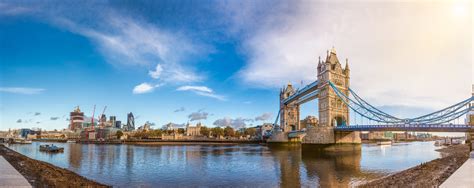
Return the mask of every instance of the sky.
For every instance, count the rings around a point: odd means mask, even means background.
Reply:
[[[470,1],[303,1],[194,1],[190,0],[132,1],[0,1],[0,129],[40,127],[47,130],[67,128],[68,113],[78,106],[90,117],[96,104],[95,117],[107,106],[105,113],[125,122],[127,113],[133,112],[138,127],[148,121],[159,127],[170,122],[177,124],[201,122],[208,126],[223,126],[246,127],[274,121],[278,112],[280,88],[290,82],[298,88],[315,80],[318,56],[325,57],[326,51],[335,46],[339,59],[348,58],[351,74],[351,88],[372,104],[394,115],[402,117],[414,117],[431,112],[461,101],[471,96],[473,73],[473,23],[472,5]],[[301,118],[311,115],[317,116],[317,100],[302,104]]]

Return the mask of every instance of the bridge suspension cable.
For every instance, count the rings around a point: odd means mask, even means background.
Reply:
[[[331,81],[328,81],[330,86],[336,94],[348,107],[361,116],[366,118],[371,121],[374,121],[378,123],[403,124],[433,124],[444,123],[455,120],[459,118],[463,115],[474,109],[474,106],[470,104],[474,100],[474,96],[453,105],[445,108],[441,110],[428,114],[414,118],[408,118],[404,119],[393,116],[378,109],[367,102],[357,95],[353,90],[349,88],[349,93],[347,95],[343,92],[338,89]],[[348,95],[351,95],[354,97],[352,98]],[[363,118],[362,123],[363,125]]]

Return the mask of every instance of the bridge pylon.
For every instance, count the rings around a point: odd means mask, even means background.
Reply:
[[[300,120],[299,116],[300,110],[300,105],[295,102],[294,102],[287,104],[284,103],[284,100],[295,93],[295,91],[291,83],[287,83],[289,84],[281,90],[280,93],[280,127],[283,132],[286,132],[294,130],[299,130],[300,128]]]
[[[337,95],[331,87],[328,81],[333,82],[338,89],[347,95],[349,95],[350,76],[350,70],[347,58],[346,60],[345,68],[343,68],[337,56],[334,47],[331,51],[327,51],[327,55],[325,61],[321,61],[320,57],[317,68],[317,77],[319,81],[318,89],[319,89],[318,101],[319,105],[318,109],[319,115],[319,125],[316,127],[308,128],[306,137],[303,140],[303,144],[322,144],[345,143],[361,143],[359,132],[334,132],[334,127],[339,126],[345,126],[349,125],[349,108]]]

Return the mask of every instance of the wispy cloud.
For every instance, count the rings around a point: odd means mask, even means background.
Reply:
[[[24,94],[28,95],[39,94],[43,93],[46,90],[41,88],[36,88],[18,87],[0,87],[0,92],[4,92],[18,94]]]
[[[59,119],[61,117],[49,117],[51,118],[49,119],[54,121]]]
[[[200,110],[196,112],[194,112],[188,115],[189,120],[192,121],[203,120],[207,119],[207,118],[209,114],[210,113],[203,111],[205,110],[200,109],[202,110]]]
[[[188,86],[182,86],[176,89],[178,91],[190,91],[198,95],[204,96],[217,99],[223,101],[227,100],[226,99],[225,97],[217,94],[215,94],[213,90],[205,86],[192,86],[186,85]]]
[[[72,31],[87,37],[96,43],[100,52],[105,56],[109,63],[140,65],[147,67],[154,66],[148,73],[150,77],[164,83],[185,83],[201,81],[204,78],[202,73],[198,74],[194,67],[187,63],[190,59],[207,55],[211,48],[197,41],[191,40],[184,33],[176,32],[170,32],[155,25],[149,23],[136,20],[110,12],[107,16],[104,16],[102,23],[108,23],[108,30],[100,29],[94,29],[79,24],[67,19],[56,19],[55,23]]]
[[[453,12],[454,1],[443,1],[419,3],[404,3],[396,1],[383,3],[359,2],[328,3],[323,1],[297,1],[289,5],[285,3],[264,4],[267,8],[250,3],[228,3],[222,10],[235,28],[242,33],[243,51],[247,58],[247,63],[236,75],[249,87],[278,88],[290,81],[295,84],[303,81],[307,83],[316,80],[316,68],[319,55],[324,60],[327,50],[335,46],[341,63],[348,57],[351,70],[351,87],[370,102],[376,105],[402,105],[438,108],[451,104],[470,96],[471,84],[473,77],[472,70],[472,19],[467,15],[463,17],[456,16]],[[464,2],[464,7],[471,7],[469,1]],[[429,23],[425,20],[437,20]],[[253,21],[256,16],[259,21]],[[236,8],[240,11],[231,11]]]
[[[235,128],[242,128],[246,126],[247,126],[248,123],[253,122],[253,120],[248,118],[244,118],[240,117],[233,119],[229,117],[223,117],[225,118],[218,119],[214,121],[213,125],[219,126],[220,127],[224,127],[229,126]]]
[[[185,108],[184,107],[180,107],[179,109],[174,110],[174,112],[181,112],[185,111]]]
[[[272,114],[267,112],[268,113],[263,113],[262,115],[255,117],[255,121],[264,121],[269,120],[272,116]]]
[[[38,116],[41,115],[41,112],[36,112],[35,111],[34,116]]]
[[[157,84],[153,85],[149,83],[142,83],[134,87],[133,91],[132,92],[132,93],[137,94],[141,94],[153,92],[152,91],[156,88],[160,87],[164,84]]]

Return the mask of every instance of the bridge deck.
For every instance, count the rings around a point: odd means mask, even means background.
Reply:
[[[445,124],[432,124],[412,125],[398,124],[396,125],[362,125],[342,126],[336,127],[334,131],[404,131],[435,132],[474,132],[474,126],[465,125]]]

